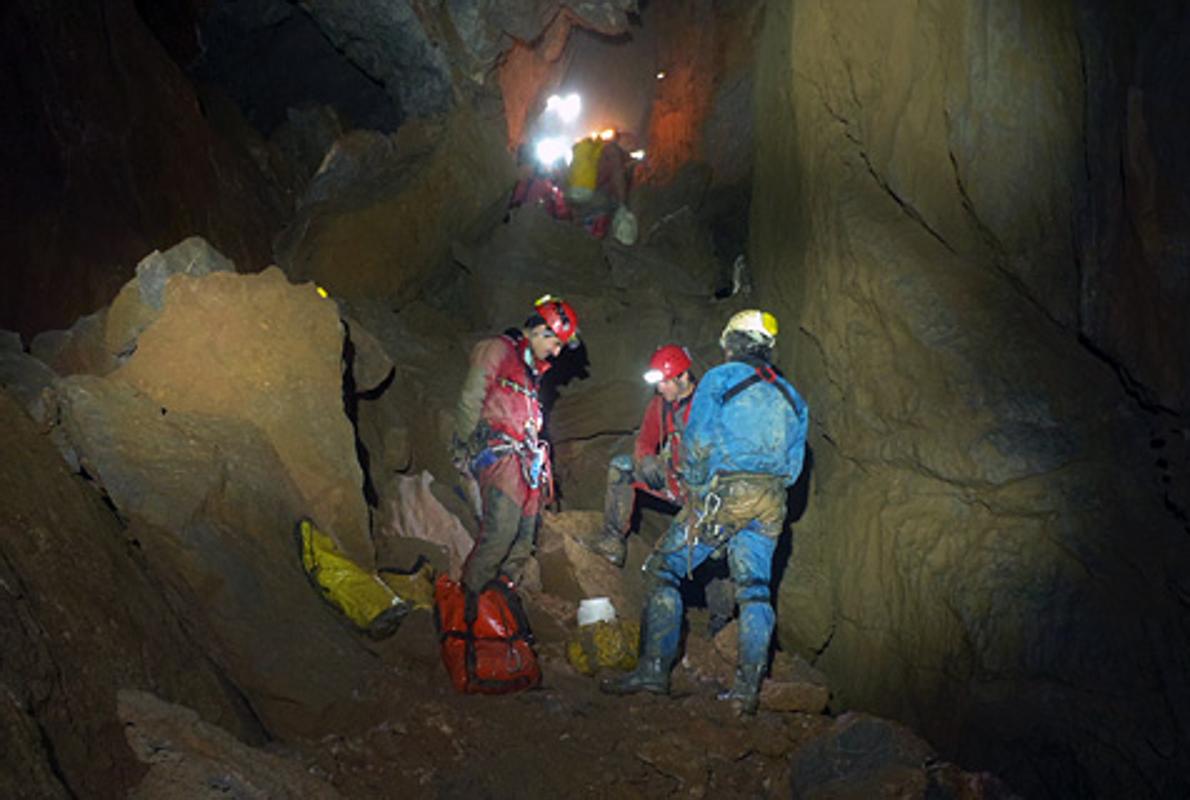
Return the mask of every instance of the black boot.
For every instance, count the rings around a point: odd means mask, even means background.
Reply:
[[[740,714],[755,715],[759,707],[760,693],[760,687],[764,676],[765,664],[746,664],[737,667],[733,685],[730,690],[719,695],[719,699],[730,701]]]
[[[669,694],[669,679],[670,665],[660,658],[642,658],[633,672],[614,678],[606,679],[600,683],[600,690],[605,693],[617,695],[625,695],[643,692],[664,695]]]

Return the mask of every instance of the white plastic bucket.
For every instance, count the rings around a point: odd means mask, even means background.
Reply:
[[[616,618],[615,608],[608,597],[595,597],[581,600],[577,612],[577,620],[580,627],[601,621],[614,622]]]

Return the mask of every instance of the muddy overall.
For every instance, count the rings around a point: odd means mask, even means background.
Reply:
[[[642,616],[641,657],[637,671],[617,681],[606,682],[604,689],[615,694],[642,691],[668,693],[668,676],[678,654],[683,617],[681,585],[706,559],[725,548],[739,611],[739,656],[735,685],[725,698],[739,701],[744,711],[752,714],[756,709],[759,687],[767,663],[775,616],[769,593],[773,555],[784,520],[785,492],[781,480],[768,476],[742,476],[719,485],[693,512],[680,514],[645,564],[646,602]]]

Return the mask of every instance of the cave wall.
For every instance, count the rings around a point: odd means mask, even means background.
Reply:
[[[685,164],[703,161],[711,166],[716,184],[744,183],[751,178],[752,128],[752,88],[754,39],[762,5],[738,0],[677,0],[649,5],[641,16],[656,40],[657,68],[665,77],[658,81],[647,124],[648,157],[643,176],[649,181],[663,183],[673,180]]]
[[[205,236],[245,270],[269,263],[269,238],[283,214],[283,198],[270,185],[246,150],[215,134],[188,79],[142,20],[133,0],[109,0],[85,6],[18,0],[0,10],[0,95],[6,99],[6,113],[0,127],[9,166],[0,189],[0,249],[5,255],[5,289],[0,295],[0,327],[28,333],[63,326],[107,303],[130,276],[137,261],[155,248],[164,248],[196,232]]]
[[[784,326],[781,363],[809,401],[813,417],[808,508],[794,526],[794,548],[779,594],[779,640],[809,656],[831,676],[837,703],[901,717],[966,766],[994,769],[1028,797],[1185,795],[1188,633],[1184,625],[1188,534],[1153,469],[1153,432],[1168,424],[1120,374],[1159,376],[1186,355],[1186,340],[1165,339],[1163,351],[1131,337],[1137,325],[1177,329],[1160,307],[1155,321],[1139,310],[1157,285],[1180,286],[1176,216],[1149,217],[1167,260],[1130,261],[1122,231],[1114,248],[1096,248],[1117,226],[1114,209],[1129,208],[1131,193],[1105,176],[1115,168],[1107,155],[1131,134],[1121,115],[1137,75],[1150,74],[1119,57],[1146,49],[1127,39],[1142,14],[1109,4],[960,2],[916,5],[775,0],[767,4],[756,74],[756,163],[750,243],[760,303],[777,311]],[[1150,146],[1154,197],[1178,193],[1177,161]],[[1176,114],[1148,117],[1148,142],[1170,143],[1183,128]],[[1147,356],[1122,366],[1104,353]],[[1125,320],[1111,331],[1096,319]]]
[[[1083,60],[1086,77],[1085,171],[1089,189],[1080,212],[1077,236],[1081,269],[1080,332],[1120,368],[1122,376],[1143,402],[1184,418],[1190,410],[1190,317],[1184,312],[1190,301],[1190,199],[1186,178],[1190,173],[1190,155],[1185,146],[1190,123],[1190,7],[1175,2],[1147,2],[1123,14],[1119,3],[1079,4],[1079,29],[1085,49],[1093,55]]]
[[[63,326],[109,302],[143,255],[199,233],[248,272],[273,262],[273,238],[292,217],[306,184],[337,135],[357,128],[390,133],[408,121],[443,120],[458,108],[486,107],[500,57],[517,42],[534,47],[550,29],[563,41],[572,24],[613,34],[625,30],[637,0],[528,0],[513,7],[490,0],[338,0],[316,3],[269,0],[104,0],[85,8],[19,0],[0,10],[0,90],[9,112],[0,124],[11,167],[0,190],[0,246],[5,254],[6,290],[0,294],[0,328],[32,333]],[[433,201],[458,213],[474,194],[481,209],[496,199],[493,193],[444,191]],[[511,176],[508,156],[488,154],[480,143],[480,169]]]

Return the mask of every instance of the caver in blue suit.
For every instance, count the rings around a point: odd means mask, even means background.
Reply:
[[[801,473],[808,422],[807,405],[791,384],[770,365],[772,337],[757,342],[723,334],[729,361],[707,372],[694,394],[684,444],[682,473],[689,490],[690,503],[661,540],[645,566],[649,586],[643,622],[641,662],[637,672],[603,687],[614,693],[668,691],[668,673],[677,655],[683,611],[679,585],[707,558],[725,548],[740,610],[739,659],[735,686],[724,696],[739,702],[745,713],[756,711],[760,683],[766,667],[774,620],[769,588],[773,553],[784,523],[787,491]]]

